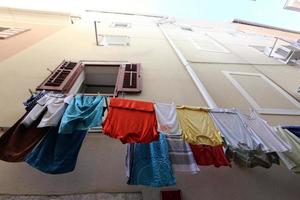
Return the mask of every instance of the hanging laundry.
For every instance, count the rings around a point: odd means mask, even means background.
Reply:
[[[22,122],[25,126],[30,126],[30,124],[34,121],[46,110],[45,114],[44,114],[42,119],[38,126],[39,128],[43,127],[52,126],[57,126],[61,118],[64,113],[67,106],[73,98],[71,95],[66,97],[62,94],[58,94],[48,93],[47,94],[37,101],[37,103],[35,106],[24,119]]]
[[[266,168],[269,168],[273,165],[271,164],[275,164],[279,165],[280,163],[278,155],[274,152],[268,153],[266,153],[260,150],[247,150],[236,148],[238,149],[234,149],[228,146],[225,153],[227,158],[228,158],[233,161],[238,165],[242,167],[251,168],[253,168],[259,166]]]
[[[173,135],[179,135],[181,134],[179,130],[179,124],[177,118],[176,108],[175,104],[171,104],[161,103],[156,102],[154,105],[155,111],[156,116],[158,125],[158,130],[159,132]]]
[[[23,103],[24,107],[25,105],[25,110],[28,112],[32,110],[37,103],[37,101],[43,97],[46,93],[45,91],[41,91],[36,93],[32,95],[31,96],[31,97],[24,102]]]
[[[300,126],[284,126],[281,128],[286,129],[288,130],[299,138],[300,138]]]
[[[77,95],[71,102],[67,108],[62,118],[59,130],[60,135],[61,134],[71,134],[75,132],[73,131],[87,131],[89,128],[94,127],[98,127],[101,125],[102,121],[102,116],[104,97],[100,96],[91,96]]]
[[[250,131],[251,131],[258,136],[261,140],[263,144],[263,150],[266,152],[283,152],[288,151],[292,148],[291,147],[288,143],[281,139],[275,132],[272,127],[268,125],[266,121],[261,118],[255,111],[252,111],[249,116],[241,113],[240,111],[236,111],[241,118],[246,124]]]
[[[128,185],[144,185],[148,186],[157,187],[171,186],[176,184],[176,180],[173,174],[171,163],[169,158],[168,149],[168,145],[166,140],[166,136],[160,133],[160,137],[159,141],[155,141],[150,143],[144,144],[138,143],[130,144],[133,149],[133,155],[131,155],[132,162],[130,167],[130,176],[128,180]]]
[[[70,172],[74,170],[76,165],[77,159],[81,146],[86,135],[86,131],[77,131],[73,134],[58,134],[58,127],[52,127],[48,134],[45,137],[38,145],[26,158],[26,162],[33,167],[45,173],[54,174],[59,174],[66,173]]]
[[[43,172],[51,174],[58,174],[67,173],[73,171],[76,165],[78,155],[82,144],[87,132],[90,127],[98,126],[101,125],[103,105],[103,96],[84,96],[80,95],[75,97],[71,102],[67,108],[61,119],[61,123],[57,127],[53,127],[50,132],[36,148],[30,153],[26,159],[26,162],[33,167]]]
[[[280,158],[287,167],[287,168],[293,172],[293,173],[300,174],[300,139],[295,135],[288,130],[287,129],[283,129],[280,127],[276,127],[276,131],[278,135],[279,136],[284,140],[289,143],[292,147],[292,150],[287,152],[278,153],[278,154]]]
[[[198,166],[194,158],[193,152],[192,152],[190,147],[189,144],[182,140],[182,138],[178,135],[179,136],[173,135],[167,135],[167,139],[169,152],[169,156],[172,164],[173,171],[178,172],[185,172],[189,173],[194,174],[198,173],[200,171]]]
[[[216,125],[219,129],[227,144],[234,148],[240,148],[246,150],[258,150],[262,148],[263,146],[262,141],[246,127],[246,125],[241,119],[238,114],[237,115],[236,109],[223,109],[218,108],[210,110],[210,113]]]
[[[110,101],[108,114],[103,124],[103,130],[104,134],[114,138],[120,139],[122,143],[148,143],[159,139],[159,134],[157,130],[157,123],[153,103],[126,99],[114,98],[110,100]]]
[[[126,149],[127,147],[126,152],[125,165],[125,169],[126,177],[128,178],[130,177],[131,167],[132,165],[133,167],[133,159],[134,149],[134,145],[128,144],[126,146]]]
[[[26,127],[21,123],[27,115],[27,113],[22,117],[10,128],[0,137],[0,159],[9,162],[19,162],[24,161],[25,158],[32,150],[36,145],[48,132],[49,128],[45,127],[46,128],[37,128],[37,126],[40,122],[42,118],[42,115],[39,116],[37,120],[36,120],[28,127]]]
[[[194,155],[196,161],[198,165],[206,166],[213,165],[216,167],[226,166],[230,166],[230,162],[229,161],[226,157],[223,150],[223,146],[221,145],[217,146],[201,145],[196,145],[190,144],[191,149]]]
[[[220,132],[215,126],[213,121],[210,116],[208,112],[208,109],[198,107],[186,106],[178,106],[177,108],[177,112],[180,125],[182,129],[182,138],[188,142],[188,143],[195,144],[203,144],[215,146],[222,145],[223,141],[221,137]]]

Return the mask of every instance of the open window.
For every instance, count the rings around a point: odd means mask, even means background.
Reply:
[[[141,64],[137,63],[117,63],[103,62],[91,61],[73,62],[63,61],[47,78],[37,89],[40,90],[53,91],[65,93],[77,93],[98,94],[109,96],[117,96],[119,92],[137,93],[141,92],[142,88],[141,79]]]

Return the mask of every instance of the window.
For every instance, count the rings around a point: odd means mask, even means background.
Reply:
[[[31,29],[16,28],[0,27],[0,39],[4,39],[9,38],[13,36],[17,35],[30,30]]]
[[[9,29],[10,28],[0,27],[0,32],[4,31],[5,30]]]
[[[215,40],[212,37],[205,33],[201,33],[197,34],[197,37],[190,37],[190,40],[192,44],[193,44],[196,49],[203,51],[215,52],[220,53],[230,53],[229,51]]]
[[[130,40],[131,39],[127,36],[121,35],[101,35],[102,39],[101,38],[100,46],[109,46],[113,45],[122,46],[129,46]]]
[[[113,22],[111,26],[114,28],[131,28],[131,24],[130,23],[120,22]]]
[[[300,103],[273,82],[263,75],[258,73],[231,72],[227,71],[222,71],[225,75],[238,90],[247,100],[253,108],[257,110],[259,113],[266,114],[300,115]]]
[[[141,84],[141,76],[140,72],[141,64],[135,63],[113,63],[92,61],[72,62],[67,61],[63,61],[46,79],[41,85],[37,87],[37,90],[41,90],[54,91],[66,93],[99,93],[103,95],[112,96],[117,96],[119,92],[126,92],[137,93],[141,92],[142,85]]]
[[[192,27],[188,26],[180,26],[181,29],[185,31],[188,31],[193,32],[193,31]]]
[[[287,9],[300,12],[300,1],[298,0],[287,0],[284,6],[285,9]]]

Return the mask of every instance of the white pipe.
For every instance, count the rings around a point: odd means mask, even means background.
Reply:
[[[217,106],[216,104],[206,89],[204,85],[200,79],[198,77],[192,68],[187,60],[184,56],[176,46],[165,30],[161,24],[158,24],[158,26],[168,41],[171,46],[174,50],[182,63],[185,67],[190,76],[194,82],[200,93],[204,98],[209,108],[216,108]]]

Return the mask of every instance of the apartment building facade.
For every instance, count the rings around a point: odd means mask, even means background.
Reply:
[[[167,102],[182,105],[229,108],[238,108],[249,114],[250,108],[255,109],[270,125],[295,125],[300,123],[300,95],[297,91],[300,85],[300,67],[285,64],[264,54],[264,49],[273,45],[275,36],[293,40],[300,38],[300,34],[271,31],[267,29],[250,27],[229,23],[214,23],[202,21],[193,21],[189,22],[156,16],[134,14],[87,11],[82,19],[62,13],[39,12],[2,8],[0,12],[0,27],[25,28],[27,31],[0,41],[0,90],[1,94],[0,105],[0,126],[4,129],[11,126],[25,112],[22,103],[30,96],[29,89],[35,90],[64,60],[105,65],[140,64],[142,89],[141,93],[118,93],[120,97],[152,101]],[[127,147],[116,140],[98,133],[90,133],[85,140],[79,156],[78,163],[74,172],[63,175],[46,175],[32,168],[25,163],[12,163],[0,162],[0,193],[7,194],[66,194],[100,192],[142,192],[144,200],[159,199],[159,189],[139,186],[128,186],[126,182],[124,162]],[[298,199],[300,195],[298,187],[300,179],[282,165],[266,169],[259,168],[247,169],[234,165],[230,168],[203,167],[198,175],[176,174],[178,184],[172,188],[181,189],[183,199],[191,200],[204,198],[209,199]],[[95,24],[97,28],[97,41],[95,34]]]

